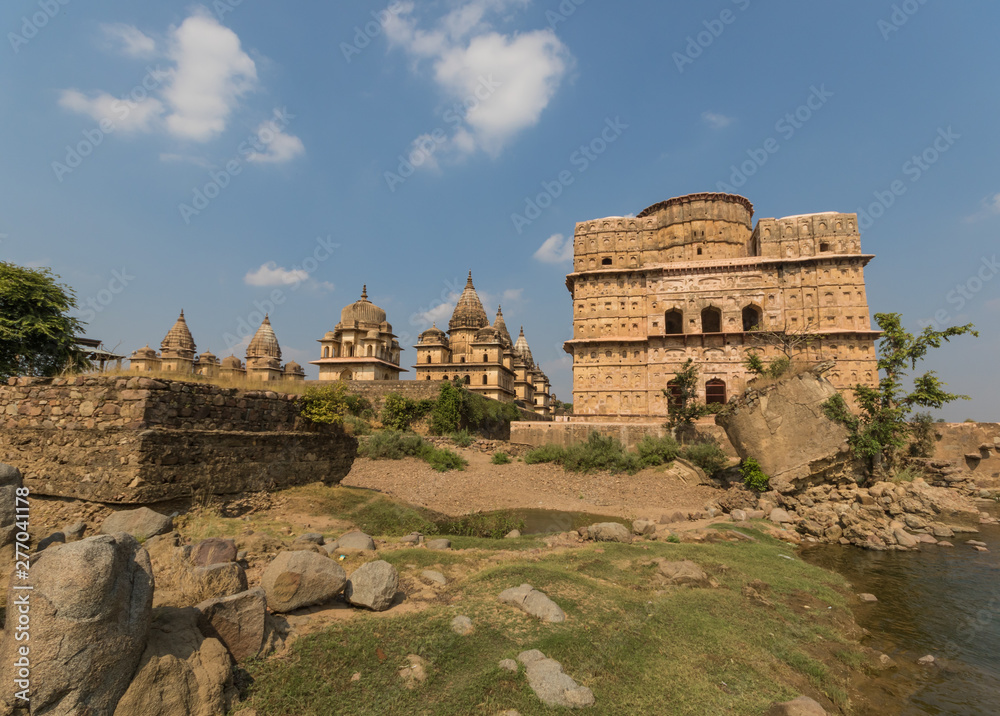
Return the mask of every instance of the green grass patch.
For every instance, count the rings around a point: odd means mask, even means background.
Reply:
[[[383,459],[398,460],[407,457],[416,457],[423,460],[436,470],[442,472],[453,470],[464,470],[468,463],[465,459],[448,449],[435,447],[415,433],[396,430],[384,430],[368,437],[359,446],[358,455],[371,459]]]

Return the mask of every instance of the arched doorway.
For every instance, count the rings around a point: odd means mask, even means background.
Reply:
[[[760,308],[752,304],[743,308],[742,315],[743,331],[751,331],[760,327],[762,319],[762,312]]]
[[[683,333],[683,312],[678,309],[673,309],[666,312],[665,316],[664,331],[666,335],[677,335]]]
[[[727,401],[727,396],[726,383],[720,379],[713,379],[706,382],[706,404],[725,404]]]
[[[708,307],[701,312],[702,330],[703,333],[718,333],[722,332],[722,314],[721,310],[715,307]]]

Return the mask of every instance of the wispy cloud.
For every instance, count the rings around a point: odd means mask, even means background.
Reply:
[[[105,92],[99,92],[89,96],[75,89],[62,91],[58,101],[62,108],[91,117],[97,122],[110,121],[115,129],[126,133],[151,131],[160,125],[164,107],[160,101],[150,96],[141,101],[117,98]]]
[[[543,263],[558,264],[571,261],[573,257],[574,249],[573,241],[572,237],[567,238],[560,234],[554,234],[544,241],[534,255],[535,259]]]
[[[1000,193],[996,193],[981,200],[981,210],[964,218],[969,223],[977,221],[994,216],[1000,215]]]
[[[260,287],[267,287],[299,284],[309,278],[309,273],[302,269],[287,269],[278,265],[273,261],[268,261],[255,270],[248,271],[244,278],[244,282],[248,285]]]
[[[262,163],[281,163],[289,161],[305,153],[304,143],[297,136],[285,134],[279,126],[273,121],[269,121],[260,125],[257,130],[258,141],[265,146],[265,150],[261,152],[253,152],[248,157],[248,161]]]
[[[706,111],[702,113],[701,117],[704,123],[713,129],[722,129],[731,125],[736,119],[723,114],[710,111]]]
[[[154,56],[156,52],[156,41],[134,26],[124,23],[102,24],[101,29],[104,34],[106,43],[110,49],[117,51],[134,58],[148,58]]]
[[[551,29],[505,34],[494,29],[486,17],[528,4],[528,0],[465,0],[425,29],[414,15],[416,4],[411,1],[400,3],[399,10],[386,22],[386,34],[392,46],[401,48],[411,57],[414,71],[421,73],[427,62],[434,82],[446,99],[455,103],[459,111],[452,110],[461,124],[435,153],[454,160],[482,151],[495,158],[519,132],[537,124],[573,63],[572,55]]]

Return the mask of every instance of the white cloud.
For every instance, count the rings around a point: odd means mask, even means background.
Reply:
[[[447,324],[453,313],[458,300],[460,296],[456,293],[450,293],[448,301],[440,304],[426,311],[417,313],[411,320],[411,324],[418,325],[427,324],[425,325],[440,324],[441,329],[446,330]]]
[[[248,161],[263,163],[282,163],[291,160],[305,152],[303,142],[297,136],[285,134],[275,121],[271,120],[260,125],[257,130],[257,140],[267,148],[262,152],[252,152],[248,157]]]
[[[78,113],[86,115],[98,122],[106,119],[111,122],[115,130],[126,132],[142,132],[151,131],[160,124],[164,108],[160,101],[150,97],[138,102],[129,99],[117,98],[105,92],[99,92],[90,97],[75,89],[61,91],[58,103],[62,108]]]
[[[573,257],[574,247],[573,238],[566,238],[561,234],[554,234],[546,240],[543,243],[535,253],[534,258],[539,261],[545,263],[557,264],[571,261]]]
[[[263,264],[256,270],[248,271],[244,278],[245,283],[252,286],[265,287],[291,285],[298,284],[309,279],[309,273],[302,269],[288,269],[278,266],[273,260]]]
[[[165,120],[168,131],[176,137],[202,142],[212,139],[225,129],[227,119],[237,105],[240,98],[255,87],[257,78],[255,62],[241,49],[239,37],[231,30],[221,25],[204,10],[199,10],[171,32],[169,57],[177,64],[172,79],[162,94],[172,111]]]
[[[981,201],[982,210],[968,216],[964,219],[966,223],[971,223],[985,219],[993,216],[1000,215],[1000,193],[988,196]]]
[[[442,149],[452,158],[458,159],[482,151],[496,158],[516,134],[536,124],[573,64],[572,54],[550,28],[506,35],[495,31],[485,19],[488,14],[527,4],[527,0],[466,0],[438,21],[432,30],[421,29],[413,15],[415,4],[407,1],[386,23],[386,33],[391,45],[402,48],[414,61],[414,69],[419,73],[423,59],[430,62],[434,81],[452,107],[444,113],[447,122],[449,112],[464,123],[447,141]]]
[[[114,49],[128,56],[138,58],[147,58],[153,56],[156,51],[156,43],[154,39],[148,36],[134,26],[123,23],[103,24],[101,28],[109,45]]]
[[[710,127],[714,129],[721,129],[727,127],[733,123],[735,119],[722,114],[709,111],[704,111],[701,116],[703,121]]]

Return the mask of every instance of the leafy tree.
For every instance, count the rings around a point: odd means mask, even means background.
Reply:
[[[299,400],[300,410],[300,415],[314,423],[341,425],[349,409],[349,404],[345,384],[339,381],[335,383],[308,388]]]
[[[906,376],[931,348],[938,348],[953,337],[968,334],[979,336],[972,323],[937,331],[928,326],[917,337],[904,330],[898,313],[878,314],[874,318],[884,334],[879,344],[878,368],[881,374],[878,388],[858,384],[852,389],[860,411],[853,414],[839,393],[824,404],[823,409],[828,417],[843,424],[848,429],[850,446],[857,457],[868,461],[872,471],[895,466],[911,432],[910,415],[915,408],[939,408],[948,403],[968,396],[948,393],[934,371],[929,371],[914,379],[912,388],[908,393],[903,384]]]
[[[30,376],[54,376],[67,369],[85,369],[91,367],[86,353],[74,343],[74,335],[82,332],[84,323],[67,314],[76,307],[75,295],[71,288],[56,282],[57,277],[47,268],[35,269],[22,267],[6,262],[0,262],[0,380],[19,375]]]
[[[767,377],[776,379],[781,377],[789,369],[791,362],[787,356],[778,357],[767,363],[754,349],[750,349],[744,362],[744,366],[752,375]]]
[[[689,431],[695,420],[707,414],[707,407],[696,399],[698,379],[698,370],[693,360],[689,358],[666,389],[661,390],[668,403],[668,419],[667,426],[673,431]]]

